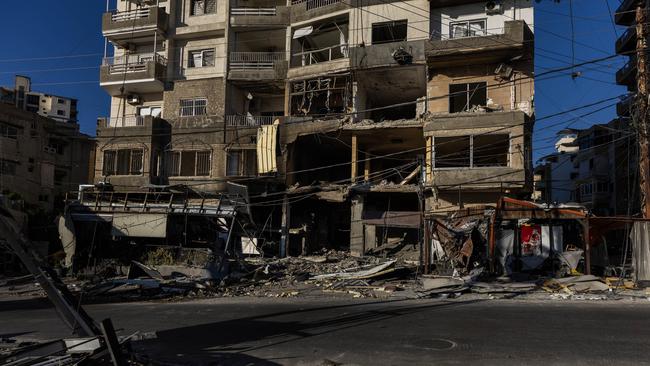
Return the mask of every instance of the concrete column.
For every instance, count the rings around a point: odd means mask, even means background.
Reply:
[[[356,182],[358,174],[358,152],[357,137],[356,135],[352,135],[351,154],[351,183],[352,183]]]
[[[350,235],[350,253],[354,256],[362,256],[364,252],[364,227],[362,219],[364,204],[364,196],[359,194],[352,196],[351,203],[351,212]]]
[[[377,247],[376,238],[376,226],[374,225],[364,225],[364,241],[365,247],[364,249],[368,250]]]
[[[283,200],[282,209],[281,234],[281,238],[279,252],[280,257],[284,257],[288,256],[289,242],[290,215],[290,206],[287,195],[285,195]]]

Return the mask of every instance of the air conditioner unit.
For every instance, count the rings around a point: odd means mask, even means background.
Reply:
[[[127,103],[131,104],[132,105],[140,104],[141,103],[141,99],[139,95],[131,94],[133,95],[127,95]]]
[[[500,1],[492,0],[494,1],[487,1],[485,5],[485,13],[488,15],[501,14],[503,9],[502,5]]]

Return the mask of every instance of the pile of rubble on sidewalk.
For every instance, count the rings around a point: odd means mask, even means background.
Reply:
[[[614,299],[623,297],[650,300],[650,291],[636,288],[632,282],[614,277],[602,278],[591,275],[576,275],[560,278],[516,275],[497,277],[490,276],[479,267],[467,272],[463,276],[458,274],[447,276],[418,274],[417,267],[402,259],[370,257],[354,257],[344,252],[324,251],[320,255],[280,258],[253,257],[217,262],[210,262],[201,266],[172,264],[154,265],[133,261],[128,268],[115,268],[108,266],[98,274],[66,279],[67,287],[81,296],[84,302],[110,302],[164,299],[183,299],[205,297],[229,297],[244,296],[267,297],[341,296],[356,298],[383,298],[390,297],[413,298],[437,298],[476,297],[492,299],[497,298],[580,300]],[[30,275],[0,282],[0,295],[28,296],[38,294],[40,289]]]

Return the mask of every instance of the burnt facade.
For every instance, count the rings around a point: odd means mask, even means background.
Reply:
[[[166,0],[139,7],[135,1],[118,1],[118,9],[104,16],[103,33],[115,47],[114,56],[105,58],[100,83],[112,96],[111,116],[98,121],[97,182],[111,183],[116,191],[184,184],[207,196],[226,191],[228,181],[247,187],[247,205],[261,232],[280,254],[306,253],[321,248],[347,249],[359,256],[396,238],[417,242],[420,236],[421,212],[444,215],[451,210],[496,202],[501,195],[524,197],[532,191],[531,139],[534,111],[532,3],[516,1],[450,1],[442,3],[419,0],[407,0],[408,9],[390,2],[303,1],[280,2],[231,0]]]

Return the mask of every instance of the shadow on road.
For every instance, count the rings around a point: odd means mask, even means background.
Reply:
[[[312,337],[333,333],[428,310],[467,305],[483,301],[482,299],[462,302],[440,302],[432,304],[393,305],[386,307],[386,302],[380,303],[375,302],[350,304],[295,310],[229,320],[173,329],[157,332],[157,339],[134,342],[134,348],[163,359],[182,357],[197,363],[221,361],[235,365],[236,359],[224,360],[225,355],[232,357],[253,351],[277,346]],[[300,359],[313,356],[312,354],[298,354],[312,351],[297,347],[286,347],[297,352],[287,357]],[[396,300],[389,303],[399,302],[405,300]]]

